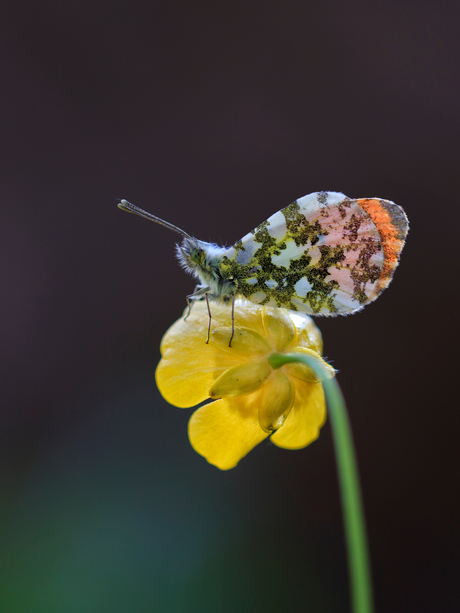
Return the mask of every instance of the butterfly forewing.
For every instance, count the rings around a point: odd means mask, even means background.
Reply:
[[[375,299],[390,281],[407,233],[407,220],[401,208],[391,202],[377,199],[352,200],[338,192],[317,192],[299,199],[275,214],[238,242],[225,253],[221,266],[224,275],[236,279],[238,293],[257,303],[281,306],[311,314],[330,315],[350,313],[360,309],[367,303]]]

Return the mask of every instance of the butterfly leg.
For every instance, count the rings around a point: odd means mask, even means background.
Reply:
[[[188,312],[184,319],[184,321],[186,321],[191,313],[192,301],[187,295],[186,299],[188,308]]]
[[[231,347],[232,340],[234,336],[234,309],[235,301],[235,297],[233,294],[232,301],[232,331],[229,343],[229,347]]]
[[[206,344],[209,344],[210,337],[211,323],[212,320],[211,313],[208,296],[208,294],[206,291],[205,296],[206,302],[209,316],[208,331],[207,337]]]
[[[188,308],[188,312],[184,319],[185,322],[190,315],[192,306],[194,301],[202,298],[206,293],[209,289],[208,287],[204,287],[200,285],[196,285],[192,294],[186,296],[186,299]]]
[[[188,308],[188,312],[184,320],[185,321],[187,320],[191,312],[191,308],[193,303],[193,300],[191,299],[197,292],[197,290],[201,287],[198,285],[196,285],[192,294],[188,296],[186,296],[186,299]]]

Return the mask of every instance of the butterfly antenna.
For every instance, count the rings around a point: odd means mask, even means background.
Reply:
[[[189,234],[172,224],[159,218],[154,215],[143,210],[124,199],[122,199],[117,206],[122,210],[132,213],[136,214],[149,220],[155,222],[180,234],[186,238],[192,238]]]

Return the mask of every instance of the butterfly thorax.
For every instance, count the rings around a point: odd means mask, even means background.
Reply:
[[[200,289],[200,294],[208,293],[210,296],[228,301],[236,294],[236,282],[232,279],[224,278],[221,268],[222,258],[227,249],[214,244],[209,243],[193,238],[184,238],[181,245],[176,245],[176,255],[182,267],[199,281]]]

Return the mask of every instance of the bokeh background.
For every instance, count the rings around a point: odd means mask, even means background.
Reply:
[[[327,356],[337,368],[351,416],[361,470],[378,612],[452,612],[460,610],[458,403],[458,284],[460,120],[458,4],[431,0],[400,2],[179,2],[98,0],[75,2],[2,2],[0,221],[1,292],[0,607],[5,613],[204,612],[349,612],[345,551],[330,426],[326,424],[317,443],[293,453],[264,442],[229,472],[221,472],[191,450],[185,431],[191,411],[169,407],[156,390],[154,375],[162,334],[181,313],[193,285],[174,261],[175,234],[117,210],[115,198],[125,198],[205,240],[231,244],[280,208],[314,190],[337,190],[353,197],[384,197],[405,207],[412,229],[391,288],[355,317],[319,320]]]

